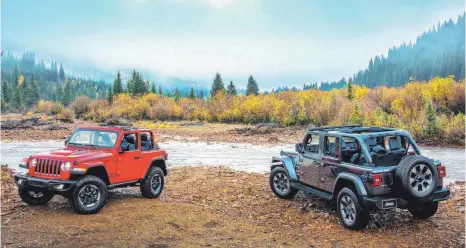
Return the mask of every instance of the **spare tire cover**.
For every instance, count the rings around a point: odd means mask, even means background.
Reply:
[[[431,159],[420,155],[410,155],[402,159],[398,165],[395,172],[395,182],[400,194],[409,200],[420,200],[418,201],[428,200],[437,186],[438,172]]]

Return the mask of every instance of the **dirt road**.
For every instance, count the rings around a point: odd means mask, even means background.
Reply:
[[[269,189],[267,175],[236,172],[223,168],[202,168],[184,167],[171,170],[166,180],[166,187],[160,199],[150,200],[141,197],[138,188],[121,189],[113,192],[106,207],[96,215],[75,215],[62,197],[56,197],[45,207],[29,207],[19,201],[15,188],[3,175],[2,182],[2,245],[8,247],[86,247],[90,246],[115,247],[200,247],[204,246],[223,247],[464,247],[464,206],[464,186],[455,186],[453,199],[441,204],[437,215],[426,221],[414,220],[407,211],[401,210],[384,212],[373,215],[373,219],[367,229],[357,232],[345,230],[339,225],[334,205],[322,200],[310,199],[301,193],[292,201],[281,200],[275,197]]]

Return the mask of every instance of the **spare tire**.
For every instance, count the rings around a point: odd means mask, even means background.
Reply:
[[[438,176],[438,172],[432,161],[430,159],[420,155],[411,155],[403,158],[398,165],[395,172],[395,181],[400,195],[407,200],[427,201],[434,191],[437,185]]]

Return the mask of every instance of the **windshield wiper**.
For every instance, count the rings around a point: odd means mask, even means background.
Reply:
[[[96,149],[100,148],[99,147],[99,146],[94,144],[90,144],[74,143],[68,143],[69,145],[73,145],[81,147],[86,146],[90,146]]]

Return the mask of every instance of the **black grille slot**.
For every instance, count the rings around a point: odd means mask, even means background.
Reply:
[[[62,162],[57,160],[43,159],[38,159],[37,165],[36,165],[35,169],[35,173],[43,175],[52,176],[59,176],[60,174],[60,166]]]

